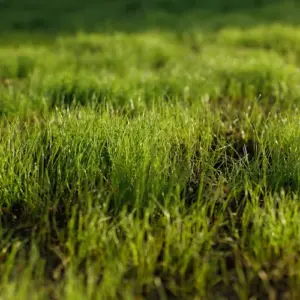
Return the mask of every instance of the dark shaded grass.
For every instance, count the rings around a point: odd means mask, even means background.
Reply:
[[[148,30],[155,28],[164,28],[168,30],[181,29],[189,29],[197,26],[219,28],[227,24],[236,25],[236,18],[243,25],[271,22],[282,19],[286,23],[297,23],[298,20],[296,12],[297,6],[295,1],[288,1],[284,6],[278,1],[249,1],[241,3],[238,1],[230,1],[218,0],[209,2],[197,1],[122,1],[113,2],[107,1],[98,2],[93,0],[83,3],[79,3],[72,1],[64,1],[63,3],[55,1],[50,4],[32,3],[28,0],[25,3],[21,1],[10,2],[4,1],[1,5],[1,21],[0,25],[3,31],[14,32],[42,32],[48,35],[66,32],[75,32],[79,30],[90,31],[104,31],[112,28],[129,32],[138,32]],[[287,13],[283,16],[282,9],[286,9]],[[56,21],[52,19],[53,14],[57,16]],[[290,14],[289,18],[285,18],[288,13]],[[210,21],[214,18],[213,22]]]

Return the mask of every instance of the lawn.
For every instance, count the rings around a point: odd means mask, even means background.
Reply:
[[[300,19],[300,5],[295,1],[260,1],[214,0],[210,2],[173,0],[138,1],[54,0],[41,4],[41,0],[1,0],[0,8],[0,300],[49,299],[96,299],[171,300],[300,299]]]

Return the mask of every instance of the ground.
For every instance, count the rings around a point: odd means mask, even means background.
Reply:
[[[0,289],[0,299],[241,299],[300,299],[300,293],[300,146],[299,113],[300,91],[300,5],[295,1],[237,1],[214,0],[209,4],[194,0],[118,1],[63,1],[53,0],[42,5],[38,0],[0,0]]]

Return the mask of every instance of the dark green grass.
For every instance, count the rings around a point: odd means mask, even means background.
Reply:
[[[175,1],[48,1],[0,1],[0,298],[9,299],[299,299],[300,166],[299,127],[300,74],[299,69],[299,6],[296,2],[262,1]]]
[[[256,23],[264,24],[276,21],[283,21],[289,24],[299,24],[297,1],[289,0],[282,3],[277,0],[248,1],[242,2],[234,0],[230,1],[216,0],[210,2],[189,0],[185,1],[178,0],[174,1],[159,0],[155,1],[104,1],[98,2],[91,0],[85,2],[75,1],[66,1],[62,3],[56,0],[48,3],[41,4],[36,0],[28,0],[24,1],[17,0],[13,1],[1,1],[1,28],[7,32],[41,32],[52,35],[77,31],[81,29],[88,31],[103,31],[118,30],[130,32],[139,32],[155,28],[163,28],[169,30],[183,30],[190,29],[196,26],[215,30],[225,25],[244,26],[252,26]],[[56,20],[52,20],[55,14]]]

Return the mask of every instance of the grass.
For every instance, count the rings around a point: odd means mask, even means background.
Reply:
[[[300,183],[299,111],[300,91],[299,54],[299,4],[291,0],[283,4],[275,1],[211,1],[209,5],[199,1],[87,1],[52,1],[42,6],[37,0],[19,1],[0,1],[0,290],[0,299],[271,299],[299,299]]]

